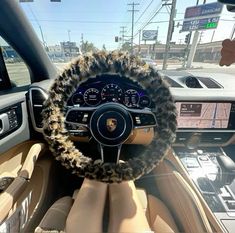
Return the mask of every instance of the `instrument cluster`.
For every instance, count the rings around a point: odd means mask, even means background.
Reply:
[[[148,107],[151,108],[152,103],[146,92],[137,84],[124,78],[119,77],[118,79],[114,78],[106,77],[102,76],[95,79],[90,79],[86,82],[80,85],[76,91],[70,98],[68,102],[68,106],[74,106],[76,105],[86,107],[95,107],[101,104],[109,102],[114,102],[122,104],[129,108],[144,108]]]

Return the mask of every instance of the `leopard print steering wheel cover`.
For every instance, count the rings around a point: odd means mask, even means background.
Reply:
[[[163,81],[158,72],[135,56],[131,56],[126,53],[118,52],[107,53],[103,52],[99,52],[88,55],[83,55],[73,62],[55,80],[49,92],[49,98],[44,102],[43,119],[43,133],[45,138],[49,145],[49,147],[56,159],[60,161],[66,168],[71,169],[73,173],[79,176],[110,183],[123,181],[134,180],[149,172],[161,161],[175,139],[175,133],[177,125],[175,105],[167,84]],[[155,134],[154,138],[151,144],[147,146],[143,153],[122,163],[117,164],[109,163],[104,163],[100,160],[94,160],[84,155],[75,147],[74,142],[70,140],[68,131],[65,126],[64,122],[65,118],[67,101],[76,90],[81,83],[91,78],[95,78],[96,76],[106,73],[118,74],[138,83],[144,88],[151,99],[155,103],[155,108],[151,110],[155,114],[157,121],[157,127],[154,128]]]

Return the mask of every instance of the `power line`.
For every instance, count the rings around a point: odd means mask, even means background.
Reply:
[[[131,23],[131,21],[125,21],[127,22],[123,21],[97,21],[81,20],[66,20],[44,19],[29,19],[30,21],[43,22],[49,22],[66,23],[79,23],[96,24],[120,24]]]
[[[141,18],[147,10],[151,5],[152,4],[154,0],[151,0],[151,1],[142,13],[138,18],[135,23],[136,25],[138,23]],[[127,33],[131,30],[130,28]]]
[[[162,5],[161,7],[161,2],[160,2],[157,7],[157,11],[155,8],[152,12],[154,14],[151,14],[150,18],[146,21],[148,22],[145,22],[137,29],[135,34],[134,37],[135,39],[136,37],[139,33],[139,31],[143,30],[150,22],[152,23],[154,23],[150,21],[153,19],[159,12],[160,14],[160,10],[164,7]],[[168,1],[170,0],[166,0],[166,4]]]
[[[162,5],[150,18],[150,19],[137,29],[137,31],[134,35],[134,38],[138,35],[139,31],[144,29],[150,22],[153,23],[157,23],[155,22],[151,22],[151,21],[159,12],[163,7]],[[166,22],[168,22],[167,20]]]
[[[151,5],[152,4],[154,0],[151,0],[151,1],[142,13],[138,18],[135,23],[137,23],[139,20],[147,10]]]
[[[41,25],[40,25],[38,20],[32,9],[30,5],[28,5],[28,7],[31,13],[35,20],[38,25],[40,32],[42,40],[43,45],[45,49],[47,49],[46,40],[45,42],[44,36]]]

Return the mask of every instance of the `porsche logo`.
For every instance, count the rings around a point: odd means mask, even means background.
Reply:
[[[117,120],[114,118],[108,118],[106,121],[106,127],[109,132],[112,132],[116,129],[117,125]]]

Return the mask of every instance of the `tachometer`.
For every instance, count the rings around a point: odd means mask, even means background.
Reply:
[[[132,89],[128,89],[125,93],[124,100],[124,104],[128,107],[136,107],[138,106],[139,98],[140,98],[138,92],[136,90]]]
[[[101,93],[101,99],[106,102],[121,102],[123,97],[123,93],[121,88],[116,84],[107,84],[103,89]]]
[[[99,104],[101,100],[100,99],[100,94],[98,89],[94,88],[90,88],[86,90],[84,94],[84,100],[86,104],[91,106],[95,106]]]

